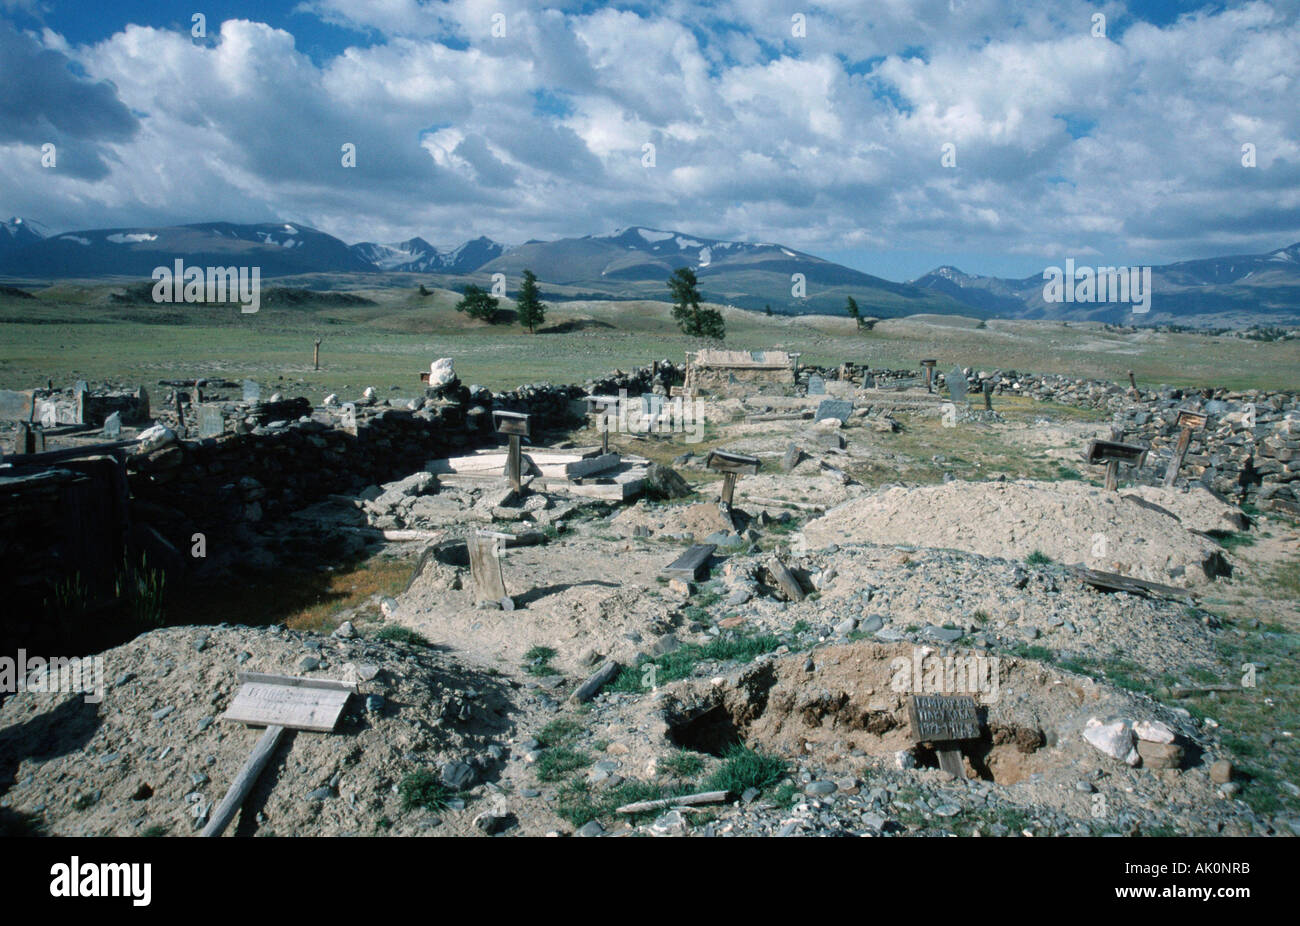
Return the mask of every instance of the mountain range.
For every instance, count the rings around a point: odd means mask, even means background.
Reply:
[[[192,266],[255,265],[265,277],[311,274],[385,274],[387,285],[414,285],[414,281],[392,280],[394,274],[426,275],[432,284],[456,289],[471,281],[487,286],[496,274],[504,274],[512,292],[524,268],[537,273],[545,299],[667,299],[666,279],[679,267],[694,268],[707,301],[780,314],[844,314],[847,297],[853,296],[864,316],[887,317],[926,313],[992,317],[1095,320],[1115,323],[1282,324],[1300,320],[1300,243],[1264,254],[1201,259],[1151,267],[1151,311],[1137,315],[1127,303],[1047,302],[1042,274],[1015,280],[969,274],[945,265],[905,284],[890,281],[777,244],[728,241],[639,226],[601,234],[507,246],[482,236],[455,247],[437,247],[420,236],[396,243],[348,243],[300,223],[241,224],[214,222],[175,226],[113,228],[51,234],[32,220],[17,217],[0,224],[0,277],[28,283],[70,278],[149,277],[156,266],[172,267],[177,258]]]

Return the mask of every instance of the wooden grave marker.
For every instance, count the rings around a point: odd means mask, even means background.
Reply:
[[[756,457],[713,449],[706,457],[706,468],[723,473],[723,485],[720,496],[720,502],[729,508],[732,504],[735,486],[738,476],[744,474],[755,475],[759,472],[760,462]]]
[[[927,393],[933,393],[933,373],[938,361],[935,359],[923,359],[920,362],[924,370],[924,377]]]
[[[1084,456],[1088,465],[1106,464],[1105,488],[1110,491],[1118,491],[1118,469],[1120,462],[1138,467],[1148,448],[1140,445],[1127,444],[1122,442],[1093,439],[1088,442]]]
[[[702,575],[707,574],[707,565],[710,558],[717,548],[712,544],[695,544],[690,547],[677,559],[661,571],[663,575],[670,578],[676,578],[689,582],[701,580]]]
[[[265,731],[201,832],[204,837],[219,837],[236,814],[274,753],[286,730],[295,729],[327,733],[332,732],[351,694],[356,693],[356,685],[339,680],[319,679],[249,672],[238,675],[241,686],[222,719],[251,726],[265,726]]]
[[[517,492],[522,491],[522,464],[521,437],[530,436],[530,415],[522,413],[494,410],[493,414],[495,430],[508,437],[508,450],[505,473],[513,489]]]
[[[513,535],[501,532],[479,530],[468,536],[466,541],[472,576],[478,601],[503,602],[509,597],[505,588],[501,561],[507,541],[514,539]]]
[[[1177,423],[1181,430],[1177,445],[1164,477],[1164,486],[1172,487],[1187,454],[1194,431],[1205,427],[1208,421],[1208,415],[1188,410],[1179,410],[1177,418]]]
[[[609,421],[611,414],[617,416],[620,400],[620,396],[600,395],[589,395],[582,399],[588,406],[588,416],[594,419],[593,425],[600,429],[602,437],[602,454],[609,454]]]
[[[918,744],[928,743],[934,748],[941,768],[960,780],[967,777],[961,758],[960,741],[980,738],[980,728],[974,698],[968,695],[914,695],[909,698],[908,711],[913,741]]]

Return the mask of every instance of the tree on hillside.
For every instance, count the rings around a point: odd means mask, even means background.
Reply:
[[[861,318],[859,308],[852,296],[848,296],[846,308],[848,314],[860,327],[861,323]]]
[[[765,315],[769,317],[773,315],[772,308],[771,310],[770,304],[765,304]]]
[[[691,336],[721,339],[725,337],[725,324],[720,312],[714,309],[702,308],[697,276],[688,266],[676,270],[667,283],[674,301],[673,317],[683,332]]]
[[[535,274],[526,268],[523,272],[523,280],[516,303],[519,324],[527,327],[530,333],[535,333],[535,329],[544,322],[546,305],[540,301]]]
[[[456,311],[466,313],[472,318],[489,322],[494,322],[499,300],[486,291],[473,284],[468,284],[463,291],[463,298],[455,306]]]

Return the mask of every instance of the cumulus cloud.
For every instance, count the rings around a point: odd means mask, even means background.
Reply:
[[[0,146],[31,146],[44,127],[100,153],[97,168],[54,179],[9,156],[0,170],[0,196],[49,224],[64,227],[215,218],[300,221],[353,240],[391,240],[419,234],[444,243],[484,233],[508,243],[642,223],[712,236],[778,241],[810,251],[945,250],[1052,257],[1062,253],[1109,253],[1137,262],[1270,248],[1300,237],[1300,117],[1294,104],[1300,67],[1300,30],[1295,11],[1257,2],[1208,7],[1166,23],[1144,22],[1117,1],[1091,5],[1055,0],[1010,9],[1004,0],[826,0],[805,9],[804,35],[796,35],[785,0],[720,0],[707,6],[675,0],[660,5],[560,3],[548,9],[500,0],[307,0],[297,14],[347,26],[364,39],[332,56],[308,57],[289,28],[241,20],[225,21],[211,42],[194,43],[186,32],[133,23],[87,46],[0,29],[0,70],[25,61],[31,92],[0,91]],[[356,145],[357,167],[339,163],[344,143]],[[1242,167],[1242,144],[1255,145],[1257,168]],[[1092,14],[1106,15],[1106,36],[1092,35]],[[948,144],[957,166],[940,161]]]

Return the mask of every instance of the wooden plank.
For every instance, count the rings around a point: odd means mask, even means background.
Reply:
[[[694,806],[725,802],[731,798],[731,791],[713,791],[711,792],[702,792],[671,798],[658,799],[627,804],[616,809],[617,813],[631,814],[647,812],[677,806]]]
[[[774,557],[769,562],[768,567],[778,585],[789,600],[796,602],[803,601],[806,595],[798,580],[778,558]]]
[[[608,660],[580,686],[575,690],[572,696],[573,700],[582,703],[587,701],[594,697],[603,686],[614,680],[621,670],[621,665],[613,660]]]
[[[696,544],[687,549],[684,553],[668,566],[662,570],[662,574],[671,578],[678,578],[690,581],[699,581],[707,572],[707,565],[710,558],[716,550],[716,545],[710,544]]]
[[[977,739],[981,736],[976,704],[971,695],[914,695],[909,698],[908,712],[913,742],[947,743],[962,740]]]
[[[706,458],[706,467],[714,471],[741,474],[755,475],[759,472],[760,462],[757,457],[717,450],[711,450]]]
[[[484,532],[476,532],[467,538],[467,542],[472,576],[478,601],[498,601],[507,597],[497,545],[500,538]]]
[[[1117,574],[1090,569],[1081,565],[1073,565],[1066,568],[1081,580],[1096,588],[1107,591],[1122,591],[1134,594],[1149,595],[1180,600],[1191,600],[1195,595],[1188,590],[1155,582]]]
[[[1085,450],[1085,459],[1087,463],[1094,465],[1112,460],[1132,465],[1136,465],[1147,451],[1147,447],[1115,441],[1094,439],[1089,441]]]
[[[202,837],[217,837],[221,835],[243,803],[256,781],[274,753],[285,731],[285,726],[271,725],[266,729],[225,795],[215,809],[201,833]]]
[[[274,683],[245,682],[241,687],[223,716],[223,720],[259,726],[277,726],[321,732],[332,731],[350,695],[350,690],[323,689]]]
[[[530,435],[530,415],[526,414],[499,410],[494,410],[493,415],[495,428],[497,432],[517,437]]]
[[[296,687],[350,692],[355,693],[357,689],[355,684],[346,681],[334,679],[302,677],[256,672],[240,672],[237,677],[240,684],[249,683],[274,684],[289,687]]]

